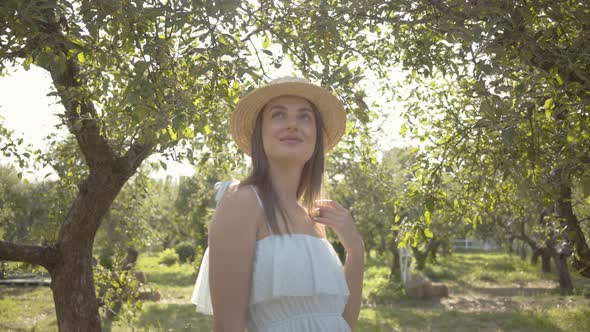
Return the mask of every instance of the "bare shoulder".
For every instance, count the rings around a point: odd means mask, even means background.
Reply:
[[[249,211],[256,212],[258,211],[257,207],[258,207],[256,194],[252,188],[248,186],[240,186],[236,185],[228,188],[224,194],[217,209],[221,211],[233,210],[236,208],[243,208],[248,209],[239,211],[243,216],[244,213]]]
[[[209,283],[214,316],[215,331],[220,330],[244,331],[249,300],[250,288],[256,247],[257,213],[257,200],[255,192],[247,186],[233,186],[226,189],[214,213],[213,220],[209,228]],[[224,328],[228,321],[234,328]]]
[[[226,240],[233,240],[235,236],[244,236],[250,234],[254,234],[254,241],[257,227],[257,222],[260,216],[260,213],[255,192],[249,186],[232,186],[226,190],[217,207],[214,213],[212,222],[209,228],[209,238],[222,238]]]

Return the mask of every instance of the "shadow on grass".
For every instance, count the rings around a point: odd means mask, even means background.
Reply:
[[[384,307],[379,306],[371,308],[363,308],[360,319],[354,331],[372,332],[383,331],[510,331],[566,331],[553,324],[550,319],[540,314],[523,311],[477,312],[468,313],[463,312],[436,310],[424,310],[425,308],[411,308],[398,306]],[[176,304],[151,304],[146,306],[134,325],[141,330],[152,331],[212,331],[212,317],[196,313],[193,305]]]
[[[456,280],[456,288],[461,292],[455,292],[456,289],[451,289],[451,293],[461,294],[462,293],[468,292],[484,294],[494,296],[508,297],[523,296],[532,296],[555,295],[559,295],[559,288],[530,287],[481,287],[475,286],[467,282],[460,280]]]
[[[135,324],[140,330],[161,331],[212,331],[213,328],[211,316],[204,315],[196,312],[194,304],[161,304],[155,303],[153,304],[146,304],[143,309]]]
[[[426,311],[422,309],[394,308],[385,309],[377,307],[363,310],[355,331],[368,331],[372,332],[383,331],[496,331],[566,331],[553,324],[550,319],[542,315],[529,312],[519,311],[473,312],[441,311],[437,310],[431,311]]]
[[[10,285],[12,286],[0,286],[0,298],[7,297],[16,297],[25,295],[29,293],[34,292],[40,289],[46,289],[50,291],[50,288],[45,286],[14,286]]]

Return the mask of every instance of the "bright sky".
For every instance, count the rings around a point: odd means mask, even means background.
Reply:
[[[56,97],[47,97],[52,83],[49,75],[46,71],[33,65],[29,71],[16,67],[9,76],[0,77],[0,119],[6,128],[14,131],[16,138],[23,137],[25,144],[29,144],[35,149],[46,150],[45,136],[57,131],[55,127],[60,121],[56,114],[63,114],[63,107]],[[380,151],[396,146],[401,146],[409,144],[398,134],[401,123],[399,112],[395,105],[389,105],[390,115],[381,128],[384,133],[377,137]],[[151,175],[155,177],[164,177],[168,175],[175,177],[194,174],[194,168],[186,162],[182,164],[171,161],[167,161],[168,166],[166,171],[162,170]],[[29,179],[43,179],[47,173],[52,172],[50,168],[30,170],[24,176]],[[379,92],[367,90],[369,105],[378,98]],[[273,73],[278,77],[292,74],[287,66]],[[0,160],[2,164],[13,164],[14,161]],[[62,130],[59,134],[65,137],[67,133]],[[157,160],[158,156],[152,156],[150,160]]]

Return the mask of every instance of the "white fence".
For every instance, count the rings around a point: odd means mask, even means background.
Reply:
[[[484,251],[494,250],[500,247],[493,241],[485,240],[487,241],[477,240],[461,239],[453,240],[453,249],[466,250],[472,249],[481,250],[486,250]]]

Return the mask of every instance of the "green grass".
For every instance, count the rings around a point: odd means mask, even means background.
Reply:
[[[502,253],[456,253],[450,257],[440,257],[438,264],[428,264],[424,273],[435,281],[448,283],[451,294],[451,298],[439,300],[411,300],[405,297],[403,288],[389,280],[388,260],[373,256],[368,257],[363,290],[364,304],[356,331],[585,331],[590,324],[590,300],[584,297],[584,292],[590,292],[590,280],[582,278],[576,274],[571,274],[577,290],[575,295],[563,296],[555,289],[555,273],[540,273],[540,266],[533,266],[517,257]],[[143,302],[142,308],[131,322],[118,321],[114,323],[113,331],[209,331],[213,328],[211,318],[196,312],[189,300],[193,289],[196,273],[193,266],[188,264],[168,266],[160,265],[156,254],[141,254],[137,267],[146,273],[149,285],[159,291],[162,297],[158,302]],[[0,331],[57,331],[51,294],[49,288],[19,287],[0,287]]]
[[[467,282],[495,282],[510,283],[528,282],[537,280],[551,279],[553,274],[546,275],[542,273],[539,266],[533,266],[517,257],[508,255],[504,253],[456,253],[449,257],[440,257],[438,265],[428,265],[424,272],[433,280],[442,279],[450,279]]]
[[[22,287],[0,286],[0,331],[56,331],[56,321],[52,295],[48,287]]]

